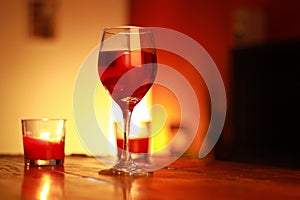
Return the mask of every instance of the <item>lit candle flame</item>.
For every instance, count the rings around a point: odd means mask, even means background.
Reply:
[[[50,132],[45,132],[47,131],[43,132],[40,134],[40,139],[45,140],[49,140],[50,138]]]

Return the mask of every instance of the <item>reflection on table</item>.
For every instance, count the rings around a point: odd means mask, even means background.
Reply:
[[[107,167],[93,157],[71,156],[67,156],[63,165],[53,167],[49,166],[39,167],[25,167],[23,156],[0,156],[0,199],[122,199],[206,199],[253,199],[257,198],[262,199],[300,199],[300,193],[299,189],[300,181],[300,170],[242,163],[227,162],[219,161],[209,158],[202,160],[195,158],[180,158],[172,163],[167,167],[157,170],[151,176],[141,177],[119,176],[107,176],[98,174],[99,169]]]

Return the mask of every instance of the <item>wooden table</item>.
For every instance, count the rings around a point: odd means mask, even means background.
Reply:
[[[98,175],[98,170],[104,167],[98,160],[90,157],[74,156],[67,156],[63,166],[49,167],[32,167],[28,169],[23,165],[23,156],[0,156],[0,199],[79,199],[178,199],[203,199],[207,200],[216,199],[239,199],[265,199],[282,199],[286,200],[291,199],[300,199],[300,170],[254,165],[249,164],[218,161],[211,159],[198,160],[198,159],[180,158],[168,167],[155,171],[152,176],[142,177],[131,177]]]

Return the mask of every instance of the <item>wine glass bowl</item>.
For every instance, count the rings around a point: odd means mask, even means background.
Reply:
[[[114,174],[137,175],[147,175],[151,172],[144,169],[132,161],[129,145],[130,135],[130,125],[131,115],[134,108],[146,94],[152,86],[156,76],[157,70],[157,64],[156,51],[151,28],[128,26],[119,27],[105,28],[103,32],[99,53],[98,68],[99,77],[102,84],[109,93],[113,100],[118,104],[122,111],[124,122],[124,141],[123,148],[124,150],[118,162],[112,168],[98,171],[101,174]]]

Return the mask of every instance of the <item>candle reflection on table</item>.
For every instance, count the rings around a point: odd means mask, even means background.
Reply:
[[[64,175],[62,172],[64,171],[64,167],[61,165],[59,166],[52,166],[34,167],[30,167],[26,166],[24,169],[24,176],[22,186],[22,199],[39,199],[43,200],[50,199],[64,199]]]

